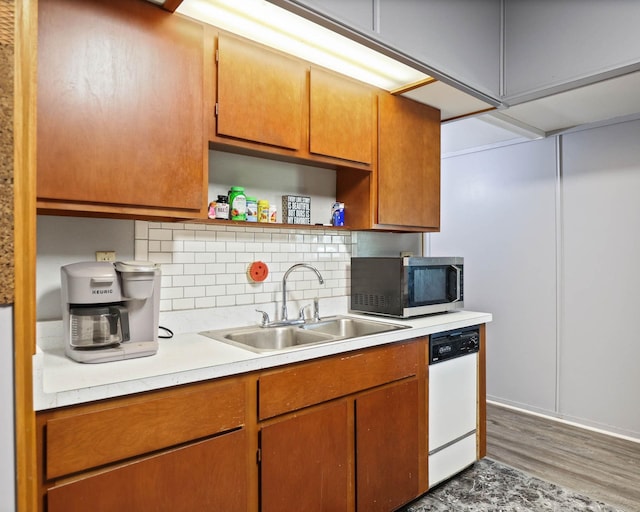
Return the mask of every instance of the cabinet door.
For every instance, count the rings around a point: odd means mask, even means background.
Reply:
[[[307,132],[303,130],[306,116],[304,109],[307,67],[304,62],[240,39],[221,34],[218,41],[217,108],[217,135],[235,138],[295,150],[300,149]]]
[[[343,401],[327,406],[319,406],[299,415],[263,427],[261,431],[261,512],[279,512],[293,509],[308,512],[338,512],[348,510],[348,496],[352,467],[350,453],[353,449],[352,435],[348,427],[348,401]]]
[[[438,110],[411,100],[382,93],[379,97],[379,122],[378,203],[377,224],[401,226],[432,231],[439,229],[440,221],[440,115]]]
[[[247,512],[247,501],[246,434],[243,429],[234,432],[151,457],[49,489],[47,499],[49,512],[142,512],[153,511],[190,512],[202,510]]]
[[[407,503],[419,495],[418,469],[419,463],[419,425],[418,380],[414,379],[375,391],[358,398],[356,402],[356,430],[357,510],[362,512],[389,511]]]
[[[374,126],[374,98],[371,88],[359,83],[313,67],[310,74],[310,153],[324,155],[367,164],[372,163],[372,141]]]
[[[204,212],[206,207],[204,118],[203,107],[203,27],[187,19],[176,16],[145,2],[85,0],[40,0],[39,5],[38,106],[38,149],[37,194],[40,208],[105,211],[104,204],[119,212],[116,207],[175,209]]]

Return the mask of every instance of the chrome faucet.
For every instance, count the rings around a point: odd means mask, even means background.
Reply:
[[[313,271],[317,276],[320,284],[324,284],[323,278],[320,272],[316,268],[311,265],[304,263],[298,263],[290,267],[285,273],[283,277],[282,286],[282,297],[281,318],[281,322],[288,322],[287,306],[286,301],[287,298],[286,293],[286,287],[287,279],[290,273],[295,270],[299,268],[306,268]],[[314,302],[314,316],[319,318],[318,307]],[[303,320],[304,307],[301,311],[301,316]]]

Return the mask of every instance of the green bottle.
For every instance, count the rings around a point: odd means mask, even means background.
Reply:
[[[229,219],[237,221],[246,221],[246,196],[243,187],[236,186],[232,186],[229,192]]]

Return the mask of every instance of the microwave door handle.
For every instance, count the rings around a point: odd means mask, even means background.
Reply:
[[[458,267],[454,265],[450,266],[455,270],[456,274],[456,299],[452,302],[459,302],[461,299],[461,274],[462,270]]]

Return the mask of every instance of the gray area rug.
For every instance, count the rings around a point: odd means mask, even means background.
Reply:
[[[620,509],[602,503],[531,476],[501,463],[486,458],[479,461],[455,477],[435,487],[422,497],[403,508],[402,512],[530,512],[572,512],[576,511],[605,512],[625,512]]]

